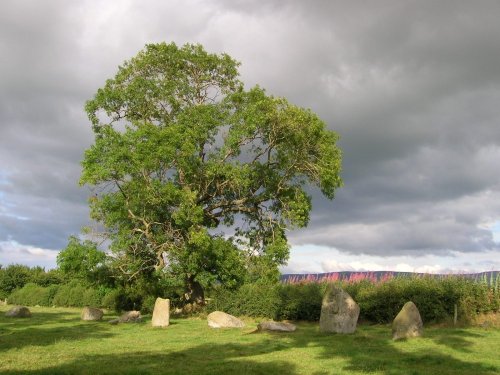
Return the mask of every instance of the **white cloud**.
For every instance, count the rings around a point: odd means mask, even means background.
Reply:
[[[45,267],[46,269],[55,268],[58,251],[21,244],[12,240],[0,241],[0,263],[4,266],[11,264],[23,264],[31,266],[39,265]]]

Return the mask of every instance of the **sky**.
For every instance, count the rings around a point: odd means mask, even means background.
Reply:
[[[500,1],[353,1],[237,1],[147,0],[105,1],[3,0],[0,15],[0,265],[16,263],[54,268],[57,252],[66,246],[69,235],[80,233],[83,226],[91,225],[87,201],[89,189],[78,185],[84,150],[94,142],[91,127],[82,107],[116,72],[118,66],[141,50],[147,42],[201,43],[208,52],[224,52],[241,62],[241,79],[248,89],[259,83],[270,95],[283,96],[293,103],[317,113],[329,127],[340,135],[339,145],[343,153],[343,185],[331,202],[314,190],[310,226],[288,233],[292,249],[289,264],[282,268],[283,273],[378,270],[457,273],[500,270],[500,21]]]

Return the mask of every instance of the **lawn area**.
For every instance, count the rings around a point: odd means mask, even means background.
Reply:
[[[247,329],[210,329],[204,319],[172,319],[170,327],[163,329],[151,328],[149,316],[141,323],[110,325],[106,321],[116,316],[106,314],[103,322],[82,322],[79,316],[81,309],[32,307],[33,317],[28,319],[6,318],[4,313],[10,307],[0,306],[0,374],[267,374],[312,374],[316,375],[325,374],[500,374],[500,328],[449,328],[425,327],[425,337],[401,342],[392,342],[389,326],[360,325],[354,335],[329,335],[319,333],[318,324],[299,322],[297,331],[292,333],[255,333],[256,320],[246,319]]]

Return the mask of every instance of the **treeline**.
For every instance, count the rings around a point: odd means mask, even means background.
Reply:
[[[452,319],[456,308],[459,320],[468,323],[481,313],[496,312],[500,311],[500,290],[465,277],[457,276],[450,276],[446,278],[424,277],[416,277],[394,278],[380,282],[364,279],[353,282],[337,281],[356,301],[360,306],[360,319],[376,323],[389,323],[405,303],[411,299],[418,307],[424,322],[441,322]],[[161,291],[147,293],[144,286],[138,285],[134,288],[117,285],[100,285],[81,279],[68,279],[66,274],[59,269],[46,271],[39,267],[30,268],[19,264],[0,269],[1,296],[8,299],[10,303],[34,306],[97,306],[115,310],[140,309],[144,313],[151,312],[156,296],[170,297],[174,306],[182,307],[179,293],[167,286]],[[241,315],[270,318],[277,320],[302,320],[315,321],[319,320],[322,298],[329,282],[311,282],[303,281],[295,284],[260,282],[243,283],[238,289],[229,289],[219,286],[209,291],[208,303],[206,307],[208,311],[222,310],[234,315]]]
[[[150,274],[139,278],[130,278],[117,271],[117,267],[113,259],[97,248],[97,244],[90,241],[83,241],[71,235],[67,247],[60,252],[57,258],[57,269],[47,270],[41,267],[32,267],[16,264],[4,267],[0,264],[0,300],[7,299],[8,303],[35,306],[52,306],[71,307],[92,306],[108,308],[118,311],[124,310],[141,309],[145,314],[153,308],[156,297],[171,298],[174,306],[180,303],[182,293],[182,289],[178,284],[174,284],[161,275]]]
[[[45,269],[39,266],[30,268],[29,266],[14,264],[6,267],[0,266],[0,299],[6,299],[14,290],[21,288],[28,283],[32,283],[42,287],[61,284],[65,282],[65,276],[58,270],[53,270],[45,271]]]

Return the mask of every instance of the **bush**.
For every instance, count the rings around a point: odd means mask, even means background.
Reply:
[[[156,296],[150,295],[141,295],[134,290],[129,288],[117,288],[115,289],[106,289],[104,294],[101,299],[101,306],[113,310],[117,312],[129,310],[139,310],[145,314],[152,313],[156,299]]]
[[[153,312],[155,303],[156,301],[156,297],[155,297],[151,295],[147,296],[143,299],[141,309],[140,308],[141,313],[145,314],[149,314]]]
[[[54,270],[44,271],[42,268],[42,272],[39,272],[32,276],[32,282],[38,285],[45,287],[53,285],[59,285],[64,283],[64,279],[63,276],[59,270]]]
[[[214,311],[219,310],[234,315],[242,315],[256,317],[264,317],[276,319],[278,315],[280,303],[279,289],[280,285],[276,284],[251,283],[245,284],[236,290],[229,290],[222,287],[216,288],[211,295],[211,300],[207,307],[208,311]]]
[[[59,287],[53,298],[52,303],[53,305],[65,307],[78,307],[89,306],[100,307],[102,303],[103,293],[97,289],[81,283],[75,280],[68,284],[62,285]]]
[[[102,306],[111,309],[117,312],[135,310],[141,310],[141,308],[143,297],[139,294],[135,292],[130,289],[121,288],[117,288],[109,291],[102,299]]]
[[[4,299],[6,297],[15,290],[21,288],[30,281],[31,275],[30,268],[24,265],[14,264],[15,265],[10,265],[5,268],[0,268],[0,299]]]
[[[33,283],[28,283],[22,288],[15,290],[8,298],[9,302],[14,304],[34,306],[36,305],[45,306],[50,306],[54,295],[57,292],[58,286],[54,285],[50,287],[42,287]]]
[[[101,302],[101,306],[107,308],[111,310],[118,311],[118,306],[119,296],[122,291],[118,289],[111,289],[104,295]]]
[[[9,296],[15,290],[22,289],[26,284],[30,283],[45,287],[62,283],[62,276],[58,270],[51,270],[47,271],[43,268],[38,266],[30,268],[30,267],[24,265],[14,264],[15,265],[10,265],[4,268],[0,265],[0,299],[3,299]]]
[[[31,306],[39,305],[42,306],[50,306],[54,305],[66,307],[101,306],[102,298],[104,294],[101,290],[88,287],[77,282],[73,282],[65,285],[51,285],[47,287],[43,287],[32,283],[28,283],[21,288],[14,291],[8,298],[9,302],[16,304]]]
[[[453,276],[442,278],[427,276],[423,277],[403,277],[377,283],[367,280],[341,283],[342,288],[347,291],[360,306],[360,319],[378,323],[388,323],[392,321],[405,303],[411,300],[417,305],[424,323],[444,321],[452,319],[455,305],[457,305],[459,319],[464,322],[470,321],[479,313],[498,311],[500,307],[500,291],[469,279]],[[244,315],[284,320],[301,320],[318,321],[320,316],[322,299],[328,283],[311,283],[303,282],[295,284],[277,284],[265,285],[261,283],[245,284],[237,290],[229,290],[222,288],[215,289],[211,295],[212,299],[208,306],[209,311],[221,310],[234,315]]]
[[[326,288],[326,284],[312,283],[301,283],[293,285],[288,284],[282,285],[278,288],[279,292],[280,305],[278,310],[277,317],[280,320],[304,320],[315,321],[319,320],[320,316],[322,300]]]
[[[81,298],[82,304],[82,306],[86,306],[99,307],[101,306],[102,297],[99,293],[98,290],[91,288],[87,288],[89,289],[86,289]]]
[[[391,322],[406,302],[411,300],[416,304],[424,322],[438,322],[450,319],[454,313],[454,306],[457,305],[459,318],[465,322],[472,320],[479,313],[499,310],[499,293],[485,285],[466,278],[452,276],[441,278],[430,276],[423,277],[402,277],[375,284],[371,283],[344,284],[345,289],[360,304],[360,316],[367,320],[379,323],[386,323]]]

